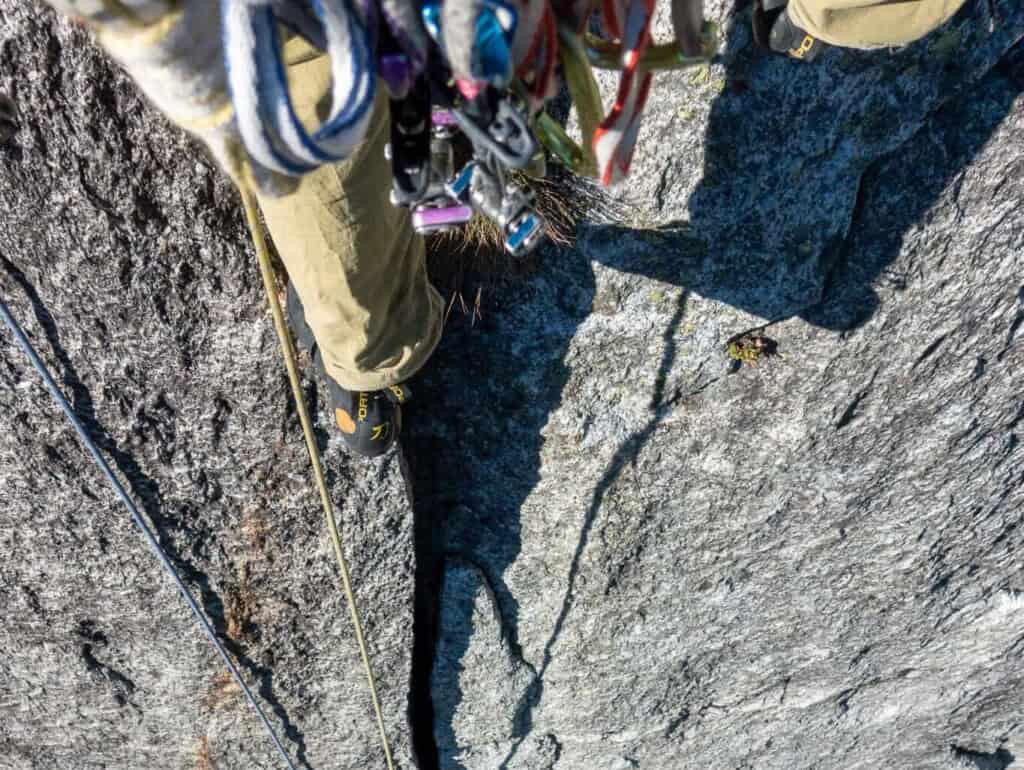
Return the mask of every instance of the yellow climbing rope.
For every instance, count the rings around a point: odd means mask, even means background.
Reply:
[[[375,679],[370,662],[348,568],[323,472],[320,455],[315,440],[307,407],[300,382],[294,347],[277,295],[269,252],[259,219],[257,204],[251,185],[245,180],[247,175],[239,174],[236,178],[267,296],[288,374],[315,478],[341,577],[343,589],[349,606],[356,637],[366,676],[388,770],[395,770],[387,737]]]

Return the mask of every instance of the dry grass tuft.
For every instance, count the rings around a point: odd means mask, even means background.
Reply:
[[[214,676],[206,693],[202,699],[201,703],[206,710],[213,712],[222,708],[236,696],[241,693],[241,689],[228,671],[224,670]]]
[[[210,752],[209,740],[208,736],[204,735],[199,738],[199,745],[196,754],[196,770],[217,770],[212,760]]]
[[[225,604],[225,634],[232,640],[241,640],[249,633],[252,622],[257,609],[257,597],[250,584],[248,562],[240,570],[241,574],[239,584],[230,588],[226,591]]]
[[[558,246],[571,247],[574,243],[578,224],[583,218],[614,219],[619,213],[608,194],[592,180],[577,176],[560,165],[553,165],[547,177],[534,177],[522,172],[513,172],[510,181],[534,193],[537,210],[548,222],[548,240]],[[444,251],[459,253],[466,252],[496,253],[503,251],[503,236],[497,224],[477,213],[464,228],[431,237],[432,245]]]
[[[503,278],[528,275],[538,268],[540,256],[537,252],[524,258],[513,258],[504,252],[502,235],[496,224],[477,214],[465,228],[433,236],[428,239],[428,271],[433,283],[448,301],[448,313],[457,308],[475,322],[481,316],[480,283],[491,284]],[[560,165],[551,162],[545,179],[516,174],[514,182],[532,190],[535,196],[538,211],[548,221],[548,240],[560,248],[572,248],[579,223],[585,219],[593,221],[615,221],[622,214],[605,190],[591,180],[579,177]],[[477,286],[467,286],[467,280],[471,275]]]

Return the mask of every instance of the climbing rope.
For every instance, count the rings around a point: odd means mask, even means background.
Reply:
[[[347,600],[376,718],[388,770],[395,770],[386,732],[375,679],[366,646],[362,624],[351,582],[350,572],[344,553],[322,467],[321,457],[316,443],[308,410],[299,377],[295,351],[276,292],[274,273],[258,214],[257,204],[250,184],[244,180],[246,175],[238,175],[238,184],[248,225],[257,256],[263,281],[304,435],[334,552],[341,576],[342,586]]]
[[[289,769],[296,770],[276,732],[206,617],[185,585],[171,561],[91,437],[51,375],[48,369],[9,310],[5,302],[0,297],[0,315],[12,333],[16,342],[40,375],[50,393],[72,424],[80,439],[126,508],[186,602],[209,640],[215,648],[264,726],[266,732]]]
[[[369,688],[387,768],[394,770],[394,766],[375,679],[369,658],[360,615],[356,602],[349,568],[345,557],[307,407],[300,383],[294,348],[275,289],[274,274],[258,215],[256,201],[248,184],[240,181],[239,188],[247,220],[292,389],[339,570]],[[0,314],[20,347],[42,378],[47,388],[74,427],[79,437],[125,506],[197,619],[209,640],[215,647],[261,722],[289,770],[296,769],[269,721],[206,617],[184,584],[174,566],[76,414],[1,297]]]

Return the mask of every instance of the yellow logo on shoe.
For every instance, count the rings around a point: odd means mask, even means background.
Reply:
[[[371,440],[385,440],[389,434],[390,430],[390,423],[386,423],[372,427]]]
[[[365,421],[368,413],[368,394],[364,392],[360,392],[359,394],[357,418],[360,422]]]
[[[337,408],[335,411],[336,421],[341,431],[349,435],[354,434],[356,430],[356,426],[348,412],[341,408]]]
[[[795,58],[802,59],[804,58],[814,45],[816,41],[811,35],[806,34],[800,46],[789,50],[789,54]]]

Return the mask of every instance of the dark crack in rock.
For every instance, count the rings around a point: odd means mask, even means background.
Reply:
[[[469,563],[453,558],[448,561],[440,598],[440,634],[431,686],[434,692],[434,709],[442,713],[458,713],[462,719],[442,726],[448,730],[437,738],[440,766],[451,767],[466,765],[496,767],[509,749],[517,731],[515,706],[522,699],[535,678],[535,674],[518,656],[507,638],[494,593],[483,572]],[[541,735],[524,755],[529,754],[529,766],[538,770],[551,770],[557,757],[555,752],[544,750],[549,742]]]

